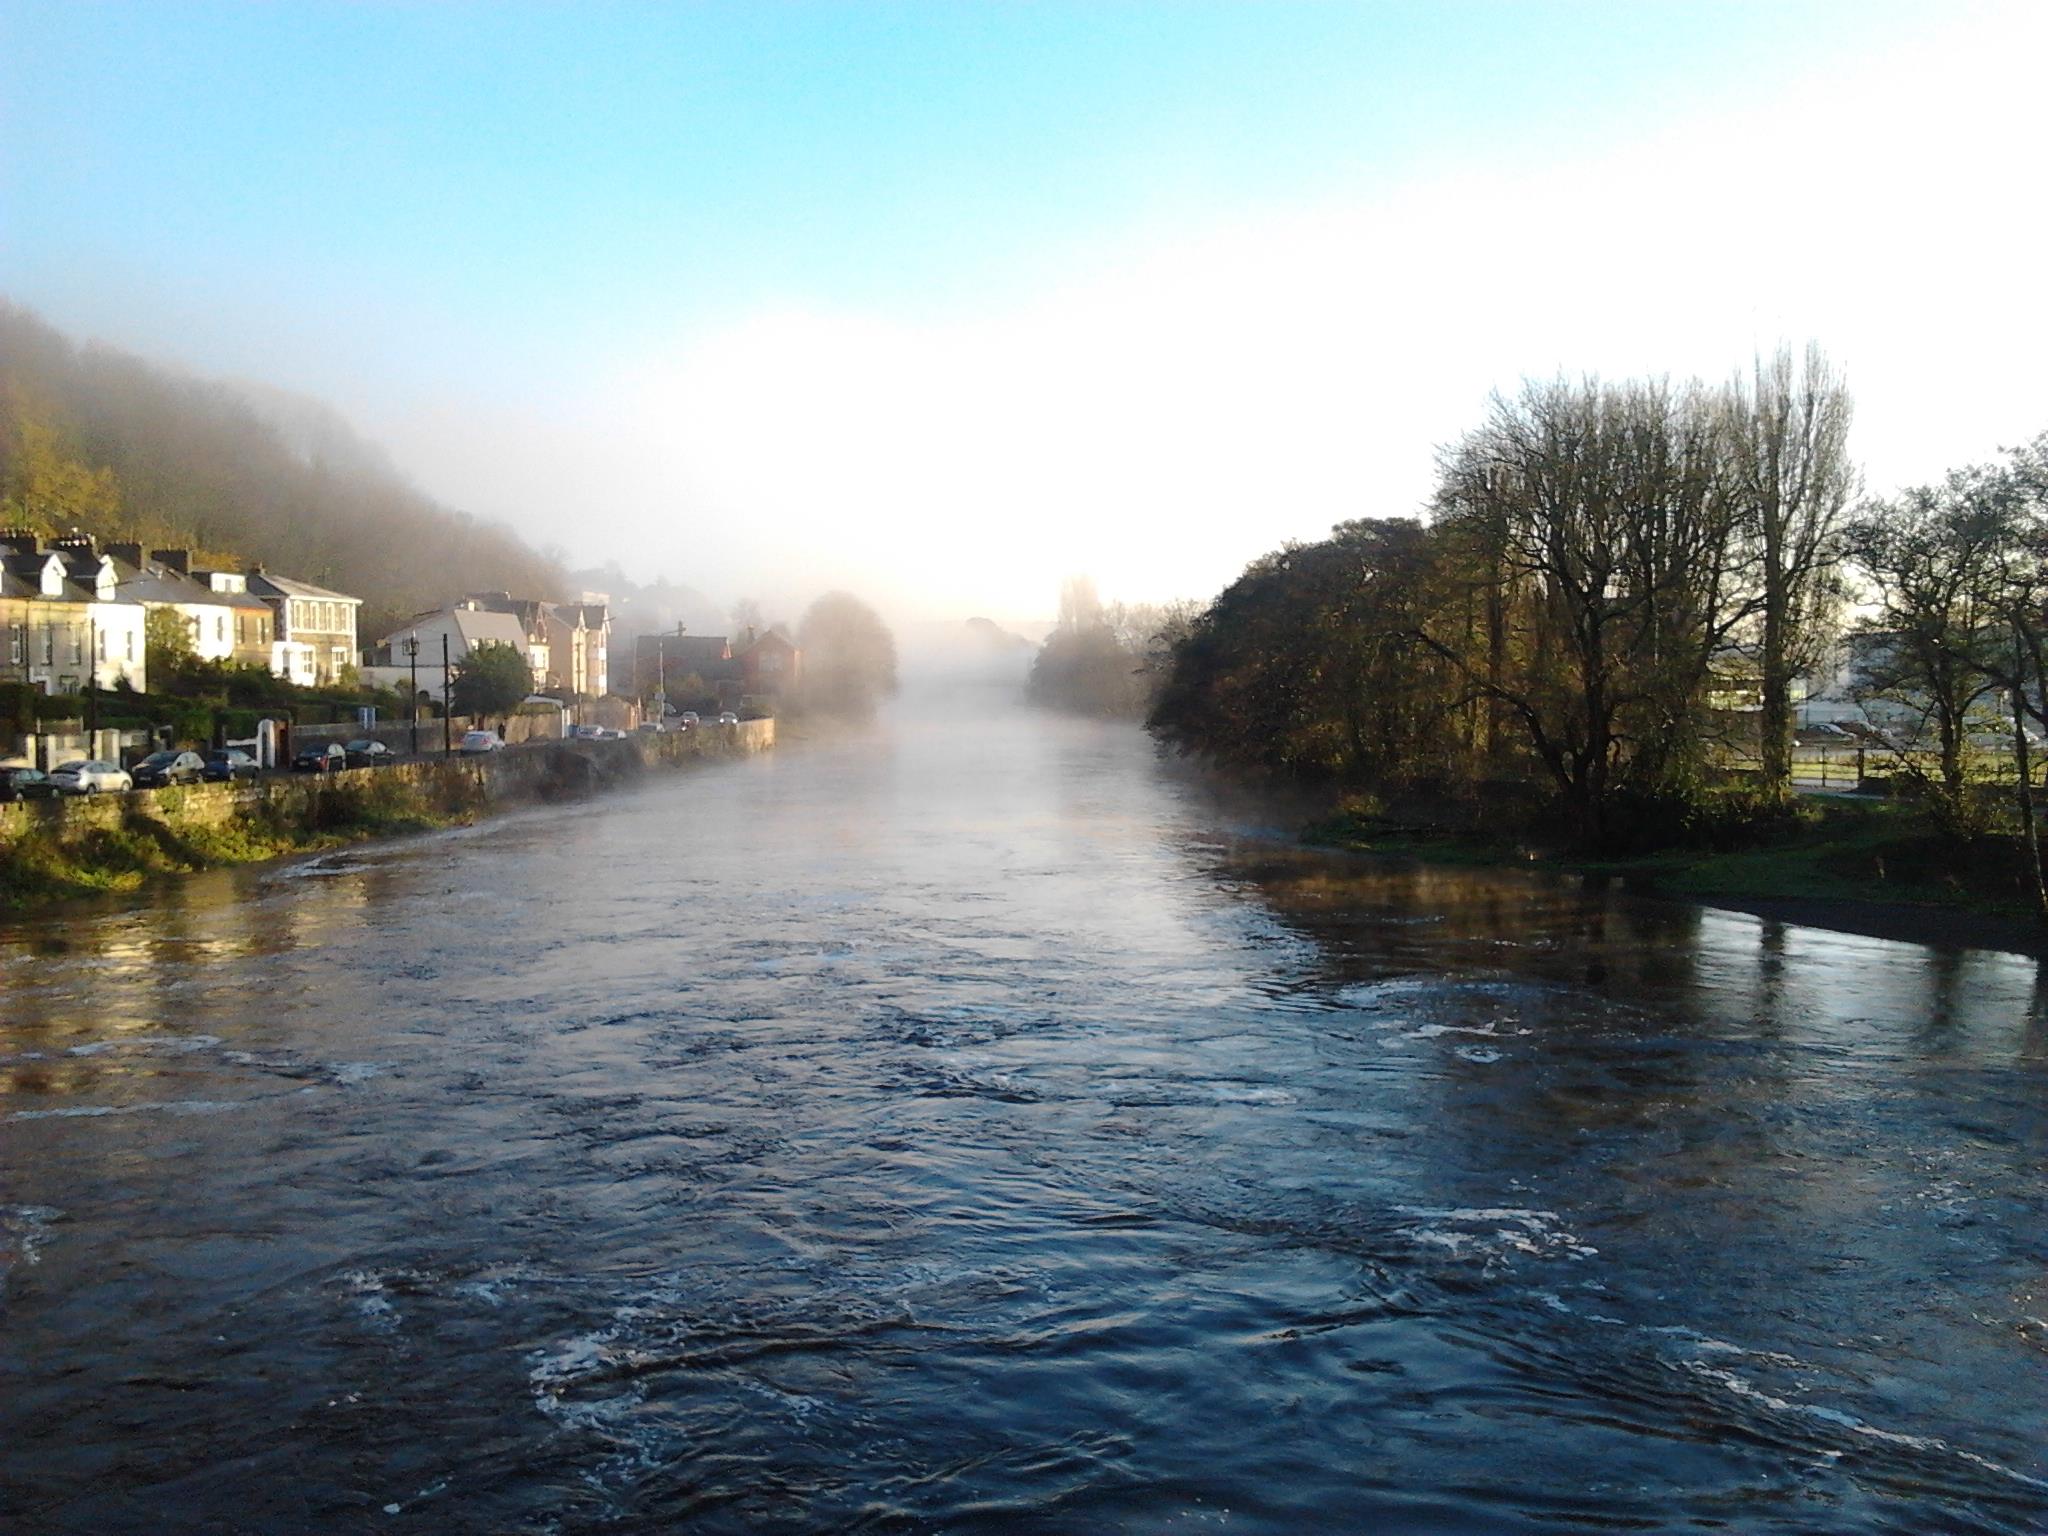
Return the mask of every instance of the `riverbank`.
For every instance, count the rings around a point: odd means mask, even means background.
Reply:
[[[0,806],[0,911],[20,910],[68,898],[135,891],[156,878],[319,851],[394,835],[465,824],[506,806],[581,796],[635,781],[651,772],[705,760],[749,755],[774,746],[775,721],[762,720],[667,735],[535,744],[486,756],[423,760],[329,775],[270,775],[256,781]]]
[[[1862,801],[1844,798],[1802,800],[1794,814],[1754,845],[1729,848],[1679,848],[1627,859],[1591,860],[1558,848],[1404,818],[1348,812],[1311,822],[1301,839],[1314,846],[1439,863],[1537,867],[1620,881],[1631,892],[1688,900],[1787,922],[1909,942],[1994,949],[2033,955],[2048,954],[2048,935],[2031,915],[2019,850],[2011,839],[1987,838],[1963,846],[1937,833],[1921,810],[1907,803]]]

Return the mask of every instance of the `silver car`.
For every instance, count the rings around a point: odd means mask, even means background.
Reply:
[[[91,795],[106,792],[125,792],[134,788],[130,773],[115,764],[99,760],[75,760],[61,765],[51,772],[50,779],[61,793],[72,795]]]

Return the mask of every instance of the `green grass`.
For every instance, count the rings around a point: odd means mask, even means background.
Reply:
[[[327,812],[318,825],[299,824],[259,812],[214,825],[178,826],[136,815],[113,826],[78,828],[59,838],[29,833],[0,855],[0,908],[17,909],[61,898],[137,891],[152,878],[321,851],[382,836],[441,828],[466,820],[465,814],[436,810],[414,795],[379,793],[324,803]]]

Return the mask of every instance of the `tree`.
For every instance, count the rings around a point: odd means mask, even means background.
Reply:
[[[165,691],[174,677],[191,669],[196,658],[189,621],[172,607],[158,606],[146,609],[144,617],[145,665],[147,677],[155,682],[158,691]]]
[[[0,523],[25,526],[41,534],[58,534],[77,528],[91,531],[107,526],[120,510],[120,487],[111,468],[92,469],[67,451],[55,426],[40,412],[20,412],[0,489]]]
[[[1759,612],[1760,749],[1766,792],[1783,799],[1791,794],[1794,681],[1814,666],[1834,591],[1840,522],[1857,484],[1846,450],[1853,408],[1846,387],[1817,345],[1809,345],[1797,375],[1790,349],[1782,346],[1768,361],[1756,360],[1750,381],[1737,380],[1729,392],[1733,486],[1740,526],[1756,557]]]
[[[506,642],[487,641],[476,644],[455,668],[450,682],[454,712],[477,719],[508,716],[532,691],[532,670],[518,648]]]
[[[1444,455],[1438,518],[1473,551],[1484,551],[1479,578],[1500,582],[1515,620],[1527,628],[1522,645],[1502,647],[1522,662],[1507,669],[1500,654],[1474,655],[1468,622],[1455,610],[1420,623],[1415,636],[1518,722],[1589,845],[1606,846],[1618,832],[1612,814],[1620,798],[1684,799],[1697,791],[1707,688],[1733,631],[1751,612],[1725,467],[1726,433],[1717,400],[1697,384],[1568,382],[1528,383],[1514,400],[1496,396],[1489,420]]]
[[[804,681],[800,700],[804,706],[821,713],[859,719],[869,717],[883,700],[897,692],[897,661],[894,637],[873,609],[853,595],[842,591],[823,595],[810,606],[799,625],[798,642],[804,654]]]
[[[1902,768],[1921,783],[1938,818],[1953,834],[1968,835],[1978,824],[1968,787],[1965,753],[1973,719],[1997,686],[1993,668],[1998,630],[2001,556],[2010,535],[2006,490],[1981,471],[1954,471],[1940,485],[1919,487],[1867,504],[1845,530],[1844,549],[1877,591],[1878,612],[1864,627],[1868,642],[1856,692],[1866,700],[1886,700],[1908,724],[1904,746],[1918,749],[1932,735],[1937,769],[1930,775],[1914,752],[1901,753]]]

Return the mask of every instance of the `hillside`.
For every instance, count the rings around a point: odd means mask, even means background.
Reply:
[[[104,537],[192,547],[223,561],[254,564],[363,597],[362,634],[367,641],[409,615],[467,590],[500,589],[546,597],[571,596],[563,571],[508,529],[439,504],[407,483],[382,454],[328,407],[279,392],[238,387],[175,373],[102,345],[76,345],[33,314],[0,299],[0,522],[25,521],[47,533],[76,528]]]

